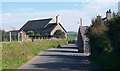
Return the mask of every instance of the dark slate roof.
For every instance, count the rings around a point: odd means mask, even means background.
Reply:
[[[35,30],[40,30],[44,28],[46,24],[47,25],[52,19],[53,18],[51,18],[47,19],[35,20],[28,21],[20,30],[20,31],[24,30],[22,31]]]
[[[51,23],[53,24],[48,24],[43,30],[42,32],[44,33],[48,33],[52,31],[57,25],[56,23]],[[63,30],[67,33],[67,32],[60,23],[59,24]]]
[[[53,24],[49,24],[43,29],[42,33],[49,33],[58,25],[55,23],[51,23]]]

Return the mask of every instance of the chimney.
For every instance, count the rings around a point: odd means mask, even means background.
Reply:
[[[118,14],[120,17],[120,0],[118,3]]]
[[[109,21],[112,17],[112,13],[110,9],[106,12],[106,17]]]
[[[60,16],[58,14],[56,17],[56,23],[59,24],[60,22]]]

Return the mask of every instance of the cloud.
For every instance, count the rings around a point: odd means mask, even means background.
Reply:
[[[91,2],[91,0],[1,0],[4,2]],[[92,0],[92,2],[118,2],[120,0]]]
[[[0,2],[0,29],[2,29],[2,4]]]
[[[101,14],[103,16],[106,11],[106,10],[110,9],[116,12],[117,8],[117,3],[105,2],[85,2],[84,5],[85,8],[81,11],[88,11],[89,14],[93,13],[93,11],[95,16],[99,14]]]
[[[67,31],[77,31],[79,26],[78,22],[80,21],[80,18],[83,18],[83,24],[85,25],[89,25],[91,24],[91,20],[92,18],[98,16],[96,15],[101,15],[103,18],[105,15],[106,10],[111,9],[115,11],[117,10],[117,3],[110,3],[112,2],[108,3],[92,2],[83,2],[83,8],[75,10],[66,10],[50,11],[42,11],[31,8],[21,8],[15,9],[16,13],[4,13],[2,14],[3,27],[4,29],[8,30],[13,29],[10,27],[15,27],[17,29],[21,28],[28,20],[33,20],[47,18],[54,18],[54,20],[56,15],[60,15],[61,17],[61,22],[63,26],[64,26]],[[74,5],[77,7],[77,6],[79,7],[78,5]]]
[[[33,12],[38,11],[32,8],[18,8],[14,10],[17,12]]]
[[[85,13],[83,13],[78,10],[61,10],[57,11],[46,11],[32,12],[27,13],[29,12],[24,13],[26,12],[22,13],[7,13],[3,14],[3,28],[8,30],[12,28],[10,27],[16,27],[18,29],[24,25],[28,20],[33,20],[47,18],[54,18],[54,20],[56,15],[60,15],[61,17],[61,22],[64,27],[68,30],[74,29],[72,30],[76,31],[78,29],[76,29],[78,26],[77,22],[79,21],[79,17],[82,16],[80,17],[84,16]]]
[[[91,0],[94,2],[118,2],[120,0]],[[89,0],[88,0],[88,2],[92,2]]]

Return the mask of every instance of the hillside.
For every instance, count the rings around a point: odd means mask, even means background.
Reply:
[[[78,33],[73,31],[72,31],[68,31],[67,34],[69,35],[73,35]]]

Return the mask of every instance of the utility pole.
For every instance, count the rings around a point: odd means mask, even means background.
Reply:
[[[80,18],[80,26],[82,26],[82,18]]]
[[[82,25],[82,18],[79,19],[81,20],[77,23],[80,24],[79,27],[83,26]]]

